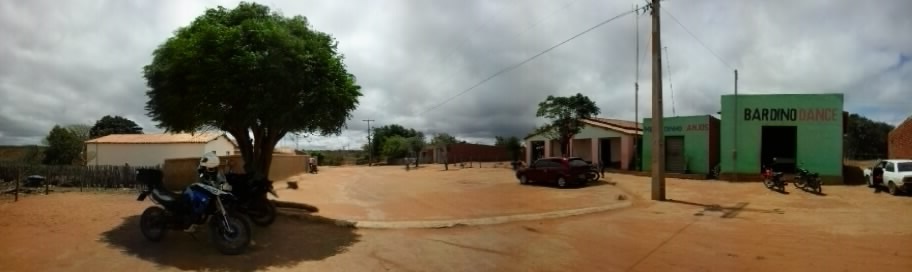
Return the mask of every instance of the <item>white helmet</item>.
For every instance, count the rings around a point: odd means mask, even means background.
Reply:
[[[220,164],[220,160],[218,156],[213,152],[208,152],[204,154],[200,160],[200,166],[210,169],[217,168]]]

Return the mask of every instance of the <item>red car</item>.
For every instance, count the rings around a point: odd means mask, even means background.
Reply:
[[[558,187],[565,188],[572,184],[581,185],[588,184],[587,172],[591,170],[591,165],[580,157],[553,157],[539,159],[534,162],[528,167],[516,171],[516,176],[521,184],[528,184],[534,182],[541,182],[556,183]]]

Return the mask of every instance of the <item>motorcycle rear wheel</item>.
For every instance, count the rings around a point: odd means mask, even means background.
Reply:
[[[150,206],[142,214],[140,220],[140,228],[143,235],[148,241],[157,242],[162,240],[167,232],[167,216],[163,208],[156,206]]]
[[[229,255],[237,255],[245,252],[251,241],[251,233],[249,224],[244,220],[233,214],[227,214],[223,219],[221,215],[216,215],[211,218],[209,224],[211,237],[216,247],[222,254]],[[226,220],[232,231],[229,233],[225,223]]]

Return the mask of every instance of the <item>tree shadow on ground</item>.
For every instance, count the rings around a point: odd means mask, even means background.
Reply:
[[[665,202],[696,206],[703,207],[703,210],[693,215],[698,216],[702,216],[709,212],[722,212],[721,218],[734,218],[742,212],[752,212],[774,214],[784,214],[784,211],[780,209],[775,209],[771,210],[747,208],[748,202],[740,202],[732,206],[725,207],[718,204],[705,204],[680,200],[670,199]]]
[[[272,267],[292,267],[304,261],[318,261],[344,252],[361,239],[354,228],[338,226],[331,224],[306,220],[280,213],[274,224],[265,228],[251,225],[254,242],[244,254],[233,256],[221,255],[209,240],[208,226],[192,236],[181,231],[170,231],[161,242],[150,242],[141,234],[139,224],[139,215],[126,217],[122,224],[109,231],[103,233],[100,240],[125,253],[157,264],[162,267],[175,268],[183,270],[204,271],[254,271]]]

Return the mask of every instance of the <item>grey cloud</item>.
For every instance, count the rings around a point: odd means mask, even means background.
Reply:
[[[567,95],[580,92],[595,100],[605,117],[634,120],[635,40],[634,16],[627,16],[596,29],[427,113],[423,112],[502,69],[515,64],[611,16],[627,10],[644,1],[486,1],[272,1],[265,3],[287,15],[305,15],[316,28],[336,36],[350,72],[356,75],[365,95],[341,136],[309,137],[298,145],[323,148],[356,147],[365,142],[367,124],[361,119],[375,119],[374,126],[398,124],[430,133],[443,132],[482,142],[497,135],[524,136],[530,129],[545,122],[534,116],[537,104],[548,95]],[[719,95],[733,92],[733,68],[740,70],[740,90],[746,93],[803,92],[845,92],[847,110],[895,124],[910,114],[904,95],[912,78],[912,65],[897,66],[899,55],[912,56],[912,36],[899,34],[912,31],[912,18],[903,14],[912,8],[912,2],[897,0],[868,5],[854,1],[736,1],[698,0],[683,2],[665,2],[662,23],[663,45],[668,47],[674,98],[667,77],[664,84],[665,114],[672,114],[672,101],[677,115],[710,114],[719,110]],[[237,1],[157,1],[153,2],[107,1],[92,6],[83,2],[9,1],[0,4],[0,30],[5,38],[0,41],[0,94],[9,101],[0,110],[0,144],[37,141],[56,123],[92,122],[105,114],[122,114],[136,121],[148,131],[157,131],[144,113],[145,87],[139,69],[149,61],[152,50],[178,27],[186,25],[205,8],[220,4],[233,8]],[[639,119],[650,116],[651,64],[648,48],[651,21],[646,16],[640,17]],[[666,14],[671,14],[728,64],[723,64]]]

